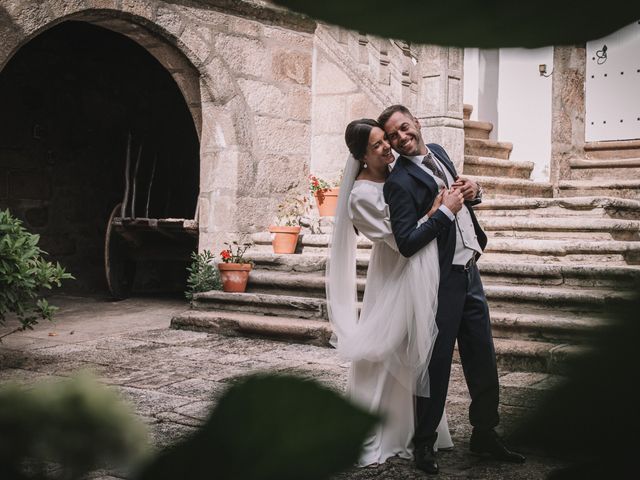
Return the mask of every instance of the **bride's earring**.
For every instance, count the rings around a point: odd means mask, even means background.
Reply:
[[[367,164],[365,163],[363,163],[363,168],[366,168],[364,169],[368,168]]]

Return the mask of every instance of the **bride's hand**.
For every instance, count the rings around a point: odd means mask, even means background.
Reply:
[[[444,189],[442,189],[435,199],[432,206],[430,210],[428,211],[427,216],[430,217],[438,210],[442,203],[444,193]]]

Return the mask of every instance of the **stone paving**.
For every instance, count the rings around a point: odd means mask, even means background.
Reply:
[[[217,399],[234,377],[257,371],[274,371],[306,375],[340,391],[344,391],[348,365],[340,361],[334,351],[326,348],[267,340],[222,336],[204,333],[168,329],[171,316],[185,309],[185,302],[178,299],[139,298],[118,302],[97,298],[57,297],[51,302],[61,307],[55,325],[44,323],[31,332],[18,333],[5,338],[0,347],[0,382],[14,380],[27,384],[49,378],[62,378],[80,369],[92,370],[102,382],[115,388],[134,405],[137,413],[149,427],[153,444],[157,447],[165,446],[194,431],[206,415],[213,399]],[[527,450],[528,462],[522,467],[478,459],[468,454],[468,439],[470,432],[467,415],[469,401],[460,368],[454,364],[448,407],[449,420],[455,444],[453,451],[441,453],[441,479],[540,479],[562,464],[559,460],[539,456]],[[394,458],[384,465],[346,472],[335,480],[416,479],[427,477],[414,469],[412,462]],[[94,478],[125,478],[125,474],[116,472],[95,472]],[[509,429],[508,412],[504,412],[503,428]],[[0,333],[9,329],[11,322]]]

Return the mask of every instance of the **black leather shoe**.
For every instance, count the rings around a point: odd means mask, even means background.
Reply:
[[[470,447],[471,452],[479,455],[488,456],[494,459],[515,463],[524,463],[526,459],[522,454],[512,451],[507,448],[494,430],[484,431],[479,431],[474,429],[471,436]]]
[[[415,448],[414,454],[416,466],[419,470],[429,474],[436,474],[439,472],[439,468],[436,457],[436,454],[432,446],[427,445],[423,445]]]

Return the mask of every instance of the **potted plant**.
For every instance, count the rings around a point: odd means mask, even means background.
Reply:
[[[310,175],[310,191],[315,198],[319,213],[320,216],[335,216],[339,191],[339,180],[335,182],[331,183],[314,175]]]
[[[276,224],[269,227],[269,231],[274,234],[272,240],[272,244],[274,253],[291,254],[295,252],[301,228],[300,221],[305,212],[307,204],[307,198],[289,196],[278,207],[278,211],[276,220]]]
[[[246,261],[243,256],[246,251],[250,248],[251,243],[241,243],[236,241],[226,244],[228,248],[220,252],[222,262],[218,263],[222,284],[222,288],[224,292],[232,292],[241,293],[245,291],[249,275],[253,265],[251,261]]]

